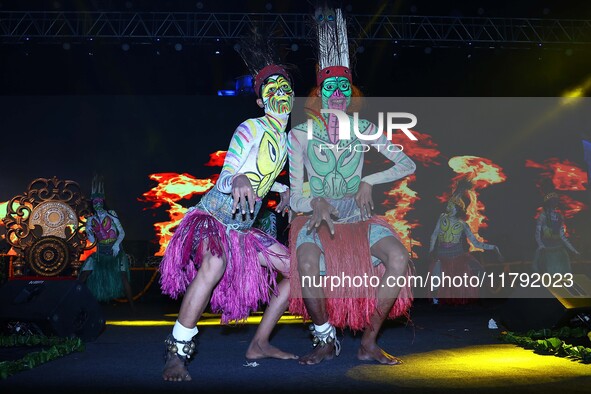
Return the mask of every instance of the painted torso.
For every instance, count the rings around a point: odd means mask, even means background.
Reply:
[[[542,225],[542,230],[541,232],[542,240],[547,247],[557,246],[562,244],[561,233],[561,229],[563,229],[564,221],[562,216],[559,212],[555,211],[551,211],[549,212],[543,212],[541,217]]]
[[[93,233],[97,241],[101,243],[111,243],[116,241],[118,237],[117,229],[115,225],[113,216],[109,212],[105,211],[101,211],[96,213],[95,215],[89,218],[89,223],[86,225],[90,225]]]
[[[292,129],[289,134],[288,141],[290,168],[291,208],[297,212],[311,212],[310,200],[314,197],[322,197],[335,200],[348,198],[352,198],[357,192],[362,181],[366,182],[371,185],[391,182],[413,173],[416,167],[413,161],[402,152],[388,147],[395,148],[382,133],[376,140],[362,142],[353,131],[353,118],[349,115],[351,130],[351,139],[338,139],[330,119],[324,117],[324,122],[320,121],[313,122],[313,138],[308,141],[307,130],[307,123],[300,124]],[[363,144],[376,144],[381,146],[379,152],[392,162],[393,166],[383,171],[362,177],[362,173],[364,162],[364,148]],[[358,123],[358,131],[365,135],[375,135],[378,127],[366,120],[360,119]],[[310,193],[304,192],[303,185],[306,177],[309,182]]]
[[[462,238],[461,238],[464,231],[464,222],[453,216],[443,214],[440,219],[440,227],[438,236],[438,240],[439,244],[459,244]]]
[[[230,193],[232,185],[232,177],[237,174],[243,174],[248,177],[257,198],[262,199],[274,186],[275,180],[285,165],[287,158],[287,136],[280,124],[268,116],[257,118],[249,119],[239,125],[234,134],[229,147],[224,165],[216,186],[222,193]],[[286,187],[280,190],[273,191],[284,191]]]
[[[361,179],[364,155],[361,149],[355,150],[355,147],[361,144],[358,138],[353,134],[351,140],[338,140],[334,133],[330,133],[327,128],[314,121],[313,134],[315,139],[308,141],[304,162],[310,185],[312,197],[319,196],[335,199],[353,195],[357,192]],[[364,120],[359,120],[359,129],[365,131],[371,124]],[[307,125],[299,125],[295,129],[307,133]],[[337,145],[338,149],[326,149],[331,144]]]

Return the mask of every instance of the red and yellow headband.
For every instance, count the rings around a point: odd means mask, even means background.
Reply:
[[[285,69],[278,65],[272,64],[264,67],[259,71],[255,77],[254,84],[254,90],[257,96],[260,97],[260,89],[265,80],[270,76],[278,74],[283,76],[291,82],[289,75]]]
[[[317,72],[317,85],[320,86],[327,78],[334,77],[346,77],[352,85],[352,80],[351,71],[348,67],[340,66],[329,66]]]

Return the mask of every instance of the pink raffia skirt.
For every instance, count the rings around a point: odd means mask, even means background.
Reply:
[[[368,237],[369,224],[377,224],[388,228],[394,236],[398,238],[394,229],[384,220],[374,216],[370,220],[363,222],[339,224],[335,224],[335,235],[332,239],[327,226],[322,226],[317,230],[323,248],[327,275],[343,275],[351,277],[365,275],[382,277],[385,271],[383,264],[373,266]],[[369,327],[371,317],[375,313],[378,300],[377,288],[369,286],[347,287],[324,288],[326,303],[326,309],[329,316],[329,322],[336,327],[343,328],[348,327],[355,331]],[[309,216],[299,216],[292,221],[290,232],[290,251],[291,255],[290,274],[290,298],[289,309],[291,313],[302,316],[306,319],[310,318],[302,298],[301,279],[299,275],[296,248],[298,234],[308,221]],[[387,317],[393,319],[403,316],[410,319],[409,312],[413,299],[410,286],[401,288],[398,296]],[[413,271],[410,263],[406,274],[407,278]]]
[[[162,292],[176,299],[183,294],[198,274],[206,247],[214,256],[226,258],[226,269],[220,281],[213,291],[210,304],[214,313],[221,313],[222,323],[245,320],[252,311],[256,311],[260,305],[270,302],[271,294],[275,294],[277,272],[272,268],[271,257],[288,257],[287,247],[280,255],[271,251],[267,247],[278,242],[273,237],[255,228],[251,228],[241,231],[229,228],[209,213],[196,207],[188,212],[179,225],[168,246],[160,266]],[[261,255],[266,262],[266,267],[262,266],[259,259]]]

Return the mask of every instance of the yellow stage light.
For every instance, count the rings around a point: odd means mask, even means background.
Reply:
[[[544,387],[554,384],[558,385],[566,380],[583,378],[582,384],[589,384],[591,379],[591,366],[552,355],[539,355],[530,350],[507,344],[487,345],[448,349],[408,355],[403,358],[404,364],[395,366],[377,365],[363,365],[352,368],[347,372],[347,376],[353,379],[401,387],[424,388],[431,388],[445,391],[453,389],[509,388],[513,391],[519,391],[519,386],[544,385]]]
[[[118,326],[170,326],[174,325],[175,321],[179,314],[167,314],[163,317],[174,318],[174,320],[110,320],[106,322],[107,325]],[[219,314],[204,313],[196,326],[222,326]],[[305,323],[301,316],[297,316],[285,313],[279,320],[278,324],[301,324]],[[260,324],[262,317],[262,312],[257,312],[248,317],[246,320],[239,323],[235,322],[228,323],[228,325],[249,324]]]

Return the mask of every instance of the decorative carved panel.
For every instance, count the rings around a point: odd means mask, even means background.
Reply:
[[[86,199],[77,183],[69,180],[61,180],[54,177],[49,179],[41,178],[36,179],[29,184],[26,192],[11,199],[7,207],[7,214],[3,221],[6,227],[6,239],[18,254],[13,263],[14,276],[23,276],[28,269],[41,276],[59,276],[67,267],[71,268],[71,276],[77,276],[79,269],[82,264],[79,260],[82,253],[87,247],[87,239],[85,229],[86,219],[91,213]]]
[[[26,260],[30,265],[31,269],[41,276],[55,276],[64,270],[70,263],[70,249],[65,241],[61,238],[53,236],[44,236],[33,243],[31,247],[27,250]]]

